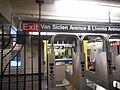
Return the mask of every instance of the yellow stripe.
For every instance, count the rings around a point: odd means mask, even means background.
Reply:
[[[45,71],[47,71],[47,60],[48,48],[48,40],[43,40],[44,46],[44,58],[46,63],[45,64]]]
[[[85,40],[83,41],[84,45],[84,50],[86,63],[86,70],[88,70],[88,65],[87,52],[87,42],[89,41]]]
[[[44,49],[45,59],[47,59],[48,49],[48,40],[43,40],[44,45]]]

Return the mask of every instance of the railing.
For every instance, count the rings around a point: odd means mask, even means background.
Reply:
[[[17,32],[20,30],[16,29],[16,31],[12,26],[8,25],[1,25],[0,32],[1,32],[0,35],[0,69],[0,90],[41,90],[41,86],[37,85],[40,83],[41,85],[41,81],[39,80],[41,77],[41,72],[38,71],[40,71],[39,68],[41,69],[41,64],[40,66],[41,60],[37,58],[40,56],[38,48],[40,47],[39,44],[35,46],[33,44],[33,36],[25,33],[24,31],[23,34],[19,35],[19,38]],[[19,42],[21,43],[17,43],[17,40],[20,38],[24,38]],[[14,30],[15,34],[11,33],[11,29]],[[29,43],[26,43],[26,40],[29,40],[29,42],[27,41]],[[15,54],[14,55],[11,53],[15,52]],[[12,64],[13,60],[14,62],[12,66]],[[37,42],[40,40],[36,40]],[[32,38],[29,38],[30,37]],[[26,39],[27,38],[29,39]]]

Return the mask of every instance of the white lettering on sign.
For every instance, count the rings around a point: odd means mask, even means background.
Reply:
[[[87,30],[87,27],[83,26],[75,26],[71,25],[70,28],[70,30]]]
[[[23,23],[22,26],[23,31],[28,32],[39,32],[40,30],[40,25],[37,23]]]
[[[120,31],[120,28],[118,27],[119,28],[115,27],[110,27],[109,26],[108,31]]]
[[[91,29],[90,25],[89,27],[88,25],[88,31],[92,30]]]
[[[107,27],[102,27],[92,26],[92,31],[107,31]]]
[[[41,23],[41,28],[44,29],[51,29],[51,26],[50,25],[42,24]]]
[[[52,29],[57,30],[68,30],[68,26],[67,26],[60,24],[61,25],[57,24],[53,24],[52,27]]]

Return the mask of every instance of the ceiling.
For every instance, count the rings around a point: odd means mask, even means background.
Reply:
[[[36,14],[38,17],[39,11],[39,7],[37,3],[36,4],[36,0],[11,0],[11,3],[13,11],[16,15],[13,16],[23,16],[24,18],[29,17],[27,14],[31,14],[33,18]],[[47,16],[57,15],[55,13],[56,11],[54,7],[54,2],[57,0],[44,0],[44,4],[42,4],[42,13],[43,15],[49,17]],[[100,3],[107,3],[111,5],[112,3],[113,5],[117,4],[117,5],[120,9],[120,0],[88,0],[90,1],[94,1]],[[84,1],[86,0],[82,0],[80,1]],[[23,14],[25,15],[22,15]],[[119,15],[118,16],[119,18]]]
[[[13,8],[27,8],[27,6],[29,6],[30,4],[31,8],[30,9],[33,9],[34,7],[36,7],[37,4],[36,4],[36,0],[11,0],[11,1]],[[120,0],[78,0],[78,1],[95,1],[95,2],[100,2],[101,3],[103,2],[103,3],[120,4]],[[44,4],[53,4],[54,2],[58,0],[44,0]],[[60,0],[59,0],[60,1]],[[32,7],[33,7],[33,8]]]

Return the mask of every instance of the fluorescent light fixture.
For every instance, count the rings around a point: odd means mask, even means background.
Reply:
[[[109,39],[109,41],[120,41],[120,39]]]
[[[47,35],[47,32],[40,32],[41,35]]]
[[[119,8],[120,6],[116,5],[101,3],[90,1],[73,0],[56,0],[55,5],[56,11],[57,11],[59,15],[69,17],[76,17],[80,18],[78,17],[89,18],[87,19],[91,18],[106,19],[110,20],[109,19],[109,12],[119,12],[120,8]]]
[[[71,34],[69,33],[56,32],[40,32],[41,35],[50,35],[63,34]],[[30,35],[39,35],[39,33],[37,32],[29,32]],[[71,33],[75,35],[80,35],[80,33]]]
[[[30,35],[39,35],[39,32],[29,32]]]
[[[100,35],[107,36],[107,34],[95,33],[80,33],[81,36],[88,35]]]
[[[118,11],[116,10],[120,9],[120,5],[116,5],[112,4],[102,3],[93,1],[89,1],[75,0],[56,0],[55,4],[56,8],[56,9],[61,10],[62,9],[64,11],[69,11],[67,10],[73,11],[80,10],[76,12],[79,12],[89,10],[91,10],[87,12],[94,11],[100,11],[98,12],[103,11]]]
[[[30,35],[39,35],[39,32],[29,32]],[[40,32],[41,35],[47,35],[47,32]]]
[[[52,35],[61,34],[65,34],[72,35],[70,34],[76,35],[80,35],[80,33],[68,33],[56,32],[47,32],[47,35]]]

